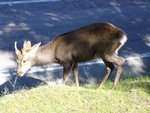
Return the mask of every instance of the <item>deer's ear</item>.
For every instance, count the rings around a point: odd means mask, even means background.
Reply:
[[[30,52],[30,54],[35,54],[38,49],[40,46],[41,42],[37,44],[35,44],[35,45],[31,47]]]
[[[30,50],[31,46],[31,42],[29,41],[24,41],[23,48],[25,50]]]

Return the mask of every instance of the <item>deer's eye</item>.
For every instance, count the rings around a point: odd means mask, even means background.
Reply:
[[[24,63],[26,63],[26,60],[21,61]]]

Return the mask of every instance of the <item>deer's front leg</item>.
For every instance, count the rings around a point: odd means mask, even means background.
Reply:
[[[79,83],[78,70],[78,64],[74,63],[72,68],[75,80],[77,88],[78,86],[79,88]]]
[[[65,84],[68,79],[69,74],[71,70],[72,64],[70,63],[65,63],[67,64],[63,64],[63,79],[62,83]]]

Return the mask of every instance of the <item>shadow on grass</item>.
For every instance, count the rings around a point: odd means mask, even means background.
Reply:
[[[150,95],[150,81],[137,81],[139,82],[131,83],[128,85],[131,89],[139,89],[143,90],[148,94]]]
[[[111,80],[106,81],[106,82],[102,88],[102,89],[110,91],[111,90],[115,91],[128,92],[133,92],[135,88],[136,89],[140,91],[143,91],[149,95],[150,95],[150,76],[148,75],[149,76],[144,76],[136,77],[128,78],[120,80],[115,88],[112,89],[113,83],[113,81]],[[83,87],[87,89],[91,89],[96,90],[96,89],[101,90],[99,87],[98,89],[99,83],[96,84],[81,84],[81,87]]]
[[[12,79],[4,83],[5,84],[0,85],[0,97],[3,96],[14,93],[23,89],[25,89],[29,90],[35,87],[36,87],[46,84],[45,82],[38,79],[37,79],[30,77],[26,77],[26,76],[19,78],[15,76],[16,77],[12,77]]]
[[[128,78],[124,80],[120,80],[120,82],[116,88],[116,90],[128,91],[131,92],[135,89],[138,89],[145,92],[150,95],[150,76],[149,75],[147,76],[142,76],[138,77]]]

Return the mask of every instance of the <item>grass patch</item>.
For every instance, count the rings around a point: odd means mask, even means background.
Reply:
[[[0,113],[149,113],[150,105],[150,77],[142,77],[138,78],[134,78],[123,80],[120,81],[116,89],[111,90],[112,82],[107,82],[103,88],[101,89],[96,89],[96,85],[84,85],[79,88],[75,87],[76,86],[56,85],[52,85],[40,86],[36,88],[34,88],[30,90],[22,90],[13,94],[11,94],[0,97]]]

